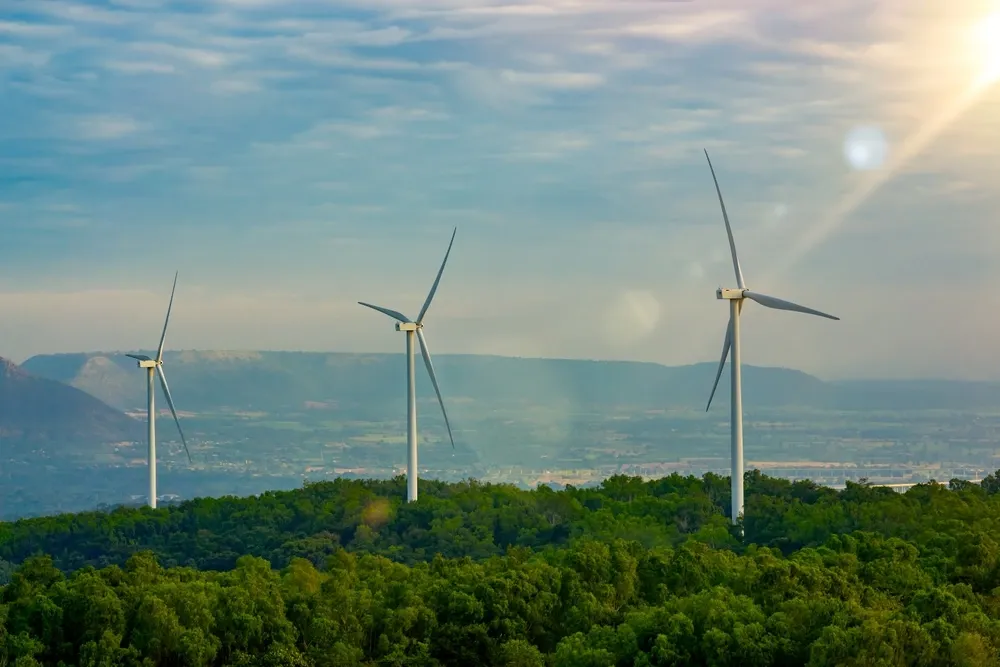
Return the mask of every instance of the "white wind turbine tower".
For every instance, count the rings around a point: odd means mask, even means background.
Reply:
[[[730,300],[730,317],[725,337],[721,359],[706,409],[708,411],[718,385],[730,349],[732,349],[731,372],[731,481],[732,523],[737,524],[742,516],[744,507],[744,478],[740,330],[740,315],[744,299],[749,299],[769,308],[804,313],[835,320],[840,318],[797,304],[749,290],[745,285],[728,216],[715,173],[706,149],[705,154],[713,177],[727,231],[738,288],[719,288],[716,293],[718,299]]]
[[[423,321],[440,282],[457,231],[455,227],[443,261],[432,286],[416,320],[412,321],[400,312],[364,302],[357,303],[388,315],[397,321],[395,329],[406,333],[407,393],[408,408],[407,427],[407,502],[415,502],[418,496],[418,473],[414,342],[415,335],[419,342],[423,359],[438,399],[443,415],[453,449],[454,442],[449,422],[423,331]]]
[[[156,480],[156,444],[155,440],[154,375],[159,375],[159,381],[179,432],[190,464],[191,458],[162,367],[162,360],[166,333],[177,283],[177,273],[175,277],[162,334],[160,340],[156,358],[152,359],[145,355],[125,355],[138,361],[138,367],[146,369],[147,373],[147,404],[148,438],[149,496],[148,503],[151,508],[156,508],[157,495]]]

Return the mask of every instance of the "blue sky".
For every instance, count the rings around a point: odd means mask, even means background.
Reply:
[[[25,1],[0,0],[0,354],[20,360],[38,352],[133,349],[155,344],[174,269],[182,272],[168,347],[394,351],[404,344],[388,319],[355,305],[360,298],[415,314],[422,302],[454,226],[459,228],[451,261],[426,324],[432,350],[690,363],[717,359],[727,314],[713,290],[734,283],[724,231],[702,148],[710,150],[727,201],[747,282],[754,289],[836,313],[840,323],[748,306],[744,329],[745,363],[792,366],[826,377],[1000,377],[1000,320],[995,311],[1000,222],[995,174],[1000,172],[1000,87],[982,77],[989,49],[976,39],[975,25],[1000,7],[991,0],[956,0],[931,9],[900,0],[611,1],[389,0]],[[856,169],[845,157],[845,139],[860,127],[874,127],[886,138],[886,159],[871,169]]]

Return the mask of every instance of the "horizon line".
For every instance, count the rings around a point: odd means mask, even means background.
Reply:
[[[958,378],[947,378],[930,376],[922,377],[847,377],[836,379],[825,378],[819,375],[791,367],[750,364],[742,364],[743,367],[761,370],[776,370],[802,374],[821,382],[833,384],[855,382],[941,382],[991,385],[1000,384],[1000,378],[991,380]],[[524,356],[487,353],[443,353],[437,353],[436,358],[447,357],[480,357],[525,360],[581,362],[601,364],[620,364],[651,365],[671,369],[678,369],[704,365],[716,366],[717,361],[711,360],[679,364],[669,364],[653,361],[629,359],[608,359],[573,357]],[[350,352],[331,350],[295,350],[269,349],[185,348],[181,349],[165,349],[163,354],[198,353],[264,354],[300,354],[362,356],[404,356],[404,352]],[[107,350],[48,352],[34,354],[18,362],[12,362],[20,367],[33,358],[69,355],[98,356],[124,356],[129,352],[142,352],[148,350],[136,349],[122,350]],[[0,355],[0,359],[13,360]],[[726,365],[731,363],[728,359]]]

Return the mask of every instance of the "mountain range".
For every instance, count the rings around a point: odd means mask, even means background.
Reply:
[[[6,359],[0,358],[0,436],[5,446],[44,450],[52,454],[59,450],[69,451],[77,445],[137,441],[143,438],[143,424],[82,390],[49,378],[39,377]],[[12,452],[4,451],[4,456]]]
[[[368,413],[396,409],[405,391],[405,363],[401,354],[369,354],[255,351],[175,351],[165,353],[164,360],[179,409],[194,411],[237,409],[282,412],[313,406],[333,406]],[[704,408],[716,364],[706,363],[671,367],[653,363],[504,357],[477,355],[440,355],[434,362],[446,402],[472,401],[531,404],[566,404],[584,408],[607,409],[623,406],[651,409]],[[788,369],[744,366],[744,402],[749,407],[795,407],[842,410],[987,409],[1000,404],[1000,383],[932,380],[866,380],[827,382],[802,372]],[[94,352],[38,355],[23,362],[24,371],[76,387],[119,409],[140,409],[145,403],[145,385],[132,360],[119,353]],[[716,400],[720,406],[728,403],[728,367],[721,380]],[[417,377],[420,397],[433,398],[433,391],[423,371]]]

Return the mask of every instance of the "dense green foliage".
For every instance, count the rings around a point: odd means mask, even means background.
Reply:
[[[991,475],[983,484],[921,485],[904,494],[854,483],[842,492],[748,473],[746,539],[736,540],[727,525],[728,479],[673,476],[651,482],[616,476],[595,489],[521,491],[502,485],[423,483],[420,503],[404,505],[402,480],[323,483],[252,499],[199,499],[174,507],[57,516],[0,524],[0,553],[11,569],[0,596],[0,665],[317,665],[552,665],[556,666],[751,665],[1000,665],[1000,480]]]

